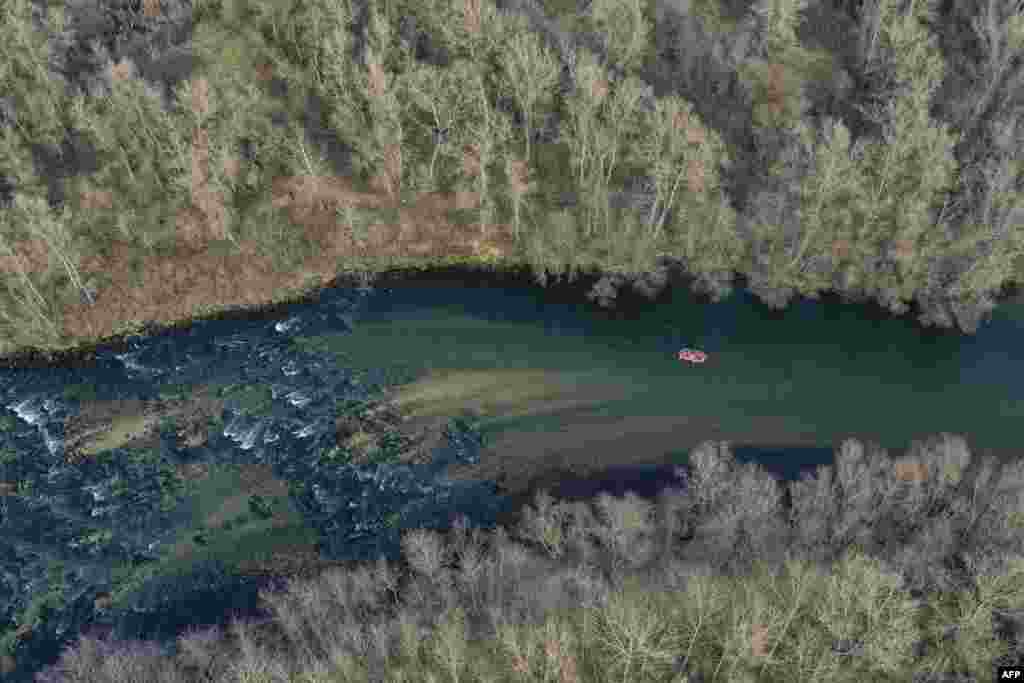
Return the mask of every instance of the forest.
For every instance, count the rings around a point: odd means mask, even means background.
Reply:
[[[226,308],[276,301],[317,287],[342,273],[463,263],[492,267],[530,267],[540,282],[588,271],[635,279],[676,263],[712,298],[724,297],[738,282],[773,306],[831,291],[881,303],[897,314],[915,312],[922,322],[973,331],[1024,272],[1020,112],[1024,18],[1014,2],[799,2],[717,3],[700,0],[685,10],[659,0],[550,1],[441,0],[406,2],[107,0],[95,6],[12,0],[0,16],[3,57],[0,160],[1,353],[68,348],[138,329],[145,322],[175,322]]]

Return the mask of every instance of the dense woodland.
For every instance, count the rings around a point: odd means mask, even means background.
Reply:
[[[472,199],[443,216],[448,223],[479,225],[482,240],[499,225],[512,228],[510,249],[478,249],[472,261],[529,264],[541,281],[588,271],[638,276],[675,263],[714,297],[727,293],[737,278],[772,306],[831,290],[855,299],[874,298],[898,313],[916,310],[923,322],[974,330],[1005,287],[1024,274],[1020,111],[1024,62],[1024,16],[1015,2],[711,2],[520,0],[345,1],[291,0],[42,2],[12,0],[0,15],[2,68],[0,257],[4,265],[0,312],[5,350],[61,347],[90,338],[65,315],[74,304],[104,305],[105,290],[146,285],[144,271],[121,283],[100,257],[142,268],[142,258],[212,241],[227,250],[266,256],[273,272],[295,271],[317,248],[268,197],[275,179],[287,176],[342,177],[392,202],[390,206],[335,203],[330,229],[359,244],[417,199],[434,193]],[[335,271],[394,267],[372,251],[338,256]],[[91,336],[138,324],[130,307]],[[428,268],[437,255],[410,261]]]

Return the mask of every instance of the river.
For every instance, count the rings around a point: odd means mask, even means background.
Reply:
[[[255,409],[229,403],[220,417],[222,428],[192,451],[160,433],[160,452],[178,462],[270,465],[276,478],[305,485],[289,504],[291,524],[273,528],[297,538],[314,527],[317,552],[334,559],[365,559],[395,552],[402,528],[447,525],[457,511],[482,524],[509,519],[532,492],[542,486],[568,498],[635,489],[647,495],[674,483],[689,449],[706,439],[730,440],[740,461],[756,461],[787,480],[831,462],[833,450],[847,436],[880,443],[898,455],[914,440],[945,431],[963,435],[975,454],[1021,457],[1020,426],[1024,413],[1024,301],[1009,302],[974,336],[922,327],[869,305],[806,301],[775,312],[741,291],[721,303],[709,303],[678,285],[651,299],[625,294],[611,310],[586,300],[591,280],[537,287],[524,277],[438,271],[379,280],[373,287],[327,289],[318,298],[268,314],[231,316],[98,348],[91,358],[59,367],[0,370],[1,448],[20,457],[2,466],[49,483],[86,518],[104,519],[130,550],[182,567],[182,531],[199,519],[198,502],[149,516],[130,510],[105,512],[96,491],[129,471],[117,469],[130,450],[114,445],[108,458],[62,470],[64,424],[87,403],[108,400],[149,400],[207,385],[263,387],[267,399]],[[316,458],[329,447],[338,406],[363,402],[384,396],[415,422],[455,418],[430,462],[325,465]],[[157,600],[145,608],[138,601],[119,622],[138,624],[140,611],[156,619],[164,636],[185,624],[159,616],[171,607]],[[116,572],[92,570],[77,577],[77,595],[88,595],[93,584],[109,588]],[[694,366],[675,359],[682,346],[701,348],[708,362]],[[8,531],[18,527],[17,507],[2,518]],[[25,569],[46,559],[22,552]],[[137,624],[130,635],[155,636],[154,630]],[[217,493],[228,498],[234,484],[224,479]],[[25,586],[8,586],[9,601]]]
[[[483,413],[482,430],[502,458],[537,457],[581,463],[661,462],[671,452],[684,452],[705,439],[723,439],[742,447],[762,447],[778,453],[789,447],[829,449],[848,437],[864,438],[901,452],[913,440],[943,431],[964,435],[974,450],[1010,457],[1020,454],[1019,420],[1024,414],[1024,302],[1003,305],[975,337],[919,326],[911,318],[895,318],[874,306],[807,301],[774,312],[743,292],[717,304],[704,302],[681,286],[668,289],[651,302],[639,297],[620,297],[618,309],[606,311],[584,304],[585,283],[548,289],[506,288],[499,280],[466,287],[463,281],[438,277],[418,282],[390,285],[370,299],[357,327],[338,347],[353,356],[406,366],[425,378],[398,395],[412,406],[433,386],[437,399],[421,410],[455,411],[466,406]],[[674,354],[683,345],[701,348],[710,358],[700,366],[677,361]],[[802,464],[796,450],[786,458],[789,468]]]

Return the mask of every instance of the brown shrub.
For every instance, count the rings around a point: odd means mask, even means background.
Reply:
[[[579,681],[577,664],[576,659],[572,654],[566,654],[561,658],[559,667],[560,679],[560,683],[576,683]]]
[[[126,59],[123,59],[116,64],[111,63],[109,67],[109,74],[112,81],[117,82],[122,82],[131,78],[134,74],[134,68],[132,62]]]
[[[387,79],[382,65],[375,61],[371,61],[368,65],[369,81],[369,93],[372,98],[377,99],[381,98],[387,93]]]
[[[259,82],[264,83],[270,81],[273,77],[273,68],[271,62],[264,61],[255,66],[256,78]]]
[[[767,97],[769,109],[773,115],[777,115],[781,114],[784,106],[785,92],[785,67],[780,64],[771,64],[768,66],[767,87]]]
[[[226,176],[233,181],[237,179],[241,170],[241,160],[236,156],[233,155],[226,157],[223,163],[223,169]]]
[[[897,239],[894,242],[890,252],[892,257],[900,261],[907,261],[913,258],[915,251],[915,241],[911,239]]]
[[[690,160],[687,164],[687,181],[688,187],[691,192],[698,193],[704,191],[705,187],[705,169],[702,161],[698,160]]]
[[[768,656],[768,627],[762,624],[754,624],[751,629],[751,651],[754,657],[762,658]]]
[[[113,196],[112,192],[105,190],[87,190],[81,194],[81,207],[86,210],[101,209],[113,209]]]
[[[209,158],[209,134],[204,128],[198,127],[193,134],[191,153],[191,185],[193,196],[193,201],[195,201],[195,195],[200,188],[208,181],[207,166]]]
[[[561,641],[556,638],[547,638],[544,643],[544,649],[548,662],[551,667],[557,667],[559,674],[559,683],[578,683],[578,676],[577,663],[575,658],[571,653],[563,651]]]
[[[840,261],[849,257],[851,250],[851,243],[847,240],[837,240],[832,243],[832,255],[833,261]]]
[[[200,77],[193,81],[191,95],[193,112],[201,118],[205,117],[209,111],[209,84],[206,78]]]
[[[681,109],[673,115],[672,126],[673,130],[677,132],[685,132],[689,127],[689,113],[685,110]]]
[[[688,144],[695,145],[702,144],[706,139],[706,130],[684,110],[680,110],[673,116],[672,125],[673,130],[679,133],[683,133]]]
[[[513,655],[512,660],[512,666],[514,671],[521,675],[527,675],[530,669],[528,660],[519,653]]]
[[[703,144],[706,140],[706,129],[692,121],[691,124],[686,130],[686,140],[688,144],[695,145]]]
[[[481,32],[481,0],[465,0],[464,13],[464,28],[469,35],[478,36]]]
[[[392,143],[385,146],[384,153],[384,172],[387,184],[387,193],[394,198],[398,195],[401,185],[403,162],[401,146],[398,144]]]
[[[896,461],[894,464],[896,478],[902,481],[915,481],[919,482],[927,480],[928,476],[928,468],[925,463],[913,461]]]

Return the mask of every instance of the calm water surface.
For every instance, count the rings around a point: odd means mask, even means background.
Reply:
[[[327,336],[319,341],[357,362],[404,368],[419,379],[398,396],[425,413],[476,410],[496,457],[554,461],[575,466],[663,461],[708,438],[726,439],[739,446],[769,448],[768,458],[801,458],[801,446],[815,463],[822,459],[815,447],[832,448],[849,436],[873,440],[900,453],[913,440],[943,431],[965,435],[973,449],[1008,457],[1022,454],[1020,426],[1024,413],[1024,305],[1019,301],[1002,306],[976,336],[920,327],[911,318],[895,318],[871,306],[808,301],[774,312],[742,292],[717,305],[700,300],[681,287],[667,291],[653,302],[626,296],[617,310],[605,311],[586,302],[580,287],[566,286],[546,290],[510,287],[497,280],[466,287],[465,281],[435,276],[385,285],[371,298],[354,332],[333,344]],[[674,354],[682,346],[696,346],[710,355],[703,366],[678,362]]]

